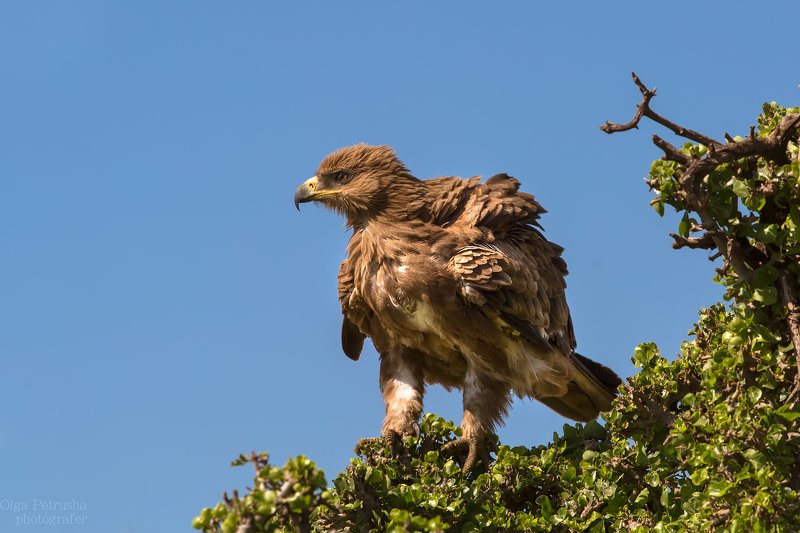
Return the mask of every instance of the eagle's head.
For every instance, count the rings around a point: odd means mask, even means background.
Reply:
[[[324,158],[314,176],[304,182],[296,191],[294,197],[295,206],[299,209],[299,204],[312,201],[318,202],[344,215],[350,225],[357,226],[375,216],[401,208],[407,210],[408,206],[393,205],[400,199],[405,198],[404,203],[408,204],[409,194],[402,194],[414,188],[420,182],[411,175],[392,149],[387,146],[374,146],[363,144],[359,144],[337,150]]]

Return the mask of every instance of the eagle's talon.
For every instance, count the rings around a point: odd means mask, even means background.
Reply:
[[[459,438],[446,444],[442,447],[441,452],[446,455],[451,455],[462,461],[462,472],[465,474],[469,473],[480,460],[487,469],[491,461],[490,455],[490,451],[484,439],[473,437],[467,438]]]
[[[364,449],[372,445],[379,444],[390,449],[395,454],[402,442],[402,436],[395,431],[390,429],[383,436],[379,437],[361,438],[356,444],[354,451],[355,453],[360,455]]]
[[[402,443],[402,436],[397,432],[393,430],[388,430],[383,437],[384,445],[389,448],[392,452],[396,452]]]

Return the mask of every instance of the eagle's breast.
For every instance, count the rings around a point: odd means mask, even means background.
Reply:
[[[441,352],[447,344],[452,350],[452,342],[445,340],[447,326],[442,316],[442,303],[457,297],[457,287],[443,260],[432,253],[429,245],[415,241],[407,235],[403,235],[402,239],[366,229],[361,232],[357,249],[350,250],[353,256],[358,258],[353,275],[355,288],[373,318],[367,334],[380,344],[387,342],[392,345]]]

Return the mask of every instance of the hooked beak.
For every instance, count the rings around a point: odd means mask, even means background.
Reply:
[[[299,212],[299,204],[309,202],[314,200],[319,186],[317,176],[313,176],[298,187],[294,195],[294,205]]]

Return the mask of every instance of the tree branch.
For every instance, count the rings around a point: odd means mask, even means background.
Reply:
[[[643,97],[632,120],[625,125],[607,122],[600,128],[608,134],[637,128],[642,117],[647,117],[685,138],[707,146],[709,151],[702,157],[689,157],[673,145],[654,134],[652,142],[663,151],[665,159],[679,163],[684,167],[677,180],[687,207],[697,213],[716,247],[741,280],[749,282],[752,278],[752,269],[747,266],[746,260],[752,247],[748,242],[743,245],[732,236],[723,234],[709,209],[709,196],[702,185],[702,179],[721,164],[749,157],[760,157],[778,164],[788,164],[787,148],[800,124],[800,114],[785,116],[768,137],[757,137],[753,128],[747,138],[737,142],[726,133],[727,144],[722,144],[707,136],[679,125],[652,111],[648,105],[657,91],[648,89],[633,72],[633,80]],[[702,241],[676,240],[674,248],[689,247],[712,248],[704,237]]]
[[[794,348],[795,357],[798,373],[795,377],[795,385],[789,397],[790,402],[794,400],[800,392],[800,308],[795,297],[794,284],[790,277],[790,275],[785,269],[781,269],[778,278],[781,298],[787,309],[787,315],[786,319],[790,332]]]
[[[245,516],[242,521],[238,526],[235,533],[255,533],[256,529],[255,528],[255,523],[254,519],[250,516]]]
[[[704,249],[709,250],[716,249],[716,245],[711,234],[707,233],[704,234],[700,237],[684,237],[670,232],[670,236],[674,239],[672,246],[675,249],[686,247],[693,249]]]
[[[686,166],[690,163],[690,157],[680,152],[678,148],[658,136],[654,134],[652,138],[653,143],[665,152],[665,157],[667,160],[674,161]]]
[[[631,129],[638,128],[638,124],[641,119],[649,110],[649,102],[656,94],[656,87],[651,90],[647,89],[634,72],[631,73],[634,82],[637,86],[643,95],[643,100],[637,107],[636,113],[629,123],[623,125],[607,121],[601,126],[601,130],[609,134],[617,132],[626,131]]]
[[[656,94],[656,88],[650,90],[645,86],[634,72],[631,73],[634,83],[636,84],[643,96],[642,101],[638,104],[636,113],[631,121],[623,125],[618,124],[607,121],[601,126],[601,130],[609,134],[622,131],[638,128],[638,124],[642,117],[645,116],[669,129],[678,135],[709,147],[722,145],[719,142],[698,132],[679,125],[652,111],[649,106],[649,102]]]
[[[704,170],[705,174],[719,164],[750,156],[760,156],[780,164],[789,163],[786,153],[787,147],[800,124],[800,114],[790,115],[783,118],[769,137],[757,137],[753,127],[746,139],[736,142],[728,133],[724,134],[728,144],[723,144],[701,133],[684,127],[656,113],[649,107],[650,101],[656,94],[656,89],[649,90],[641,81],[636,74],[632,73],[633,80],[643,95],[643,99],[638,105],[634,117],[626,124],[619,124],[607,121],[601,126],[601,130],[609,134],[637,128],[642,117],[646,117],[663,126],[680,136],[708,147],[709,151],[707,157],[692,159],[697,168],[694,172]],[[654,143],[664,150],[664,147],[654,139]],[[659,138],[660,143],[666,142]]]

